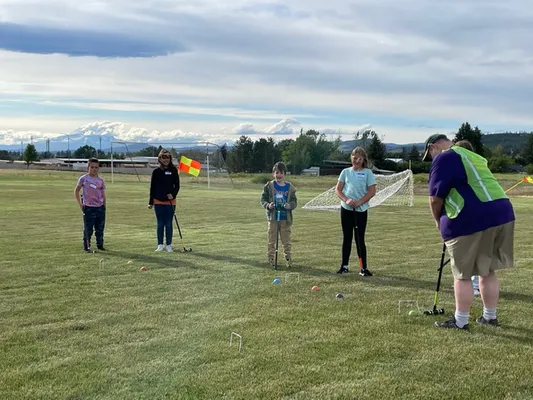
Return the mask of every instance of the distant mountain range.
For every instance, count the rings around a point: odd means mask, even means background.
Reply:
[[[86,129],[81,129],[69,134],[57,136],[50,140],[50,151],[53,152],[70,150],[73,152],[78,148],[87,145],[91,146],[98,150],[101,149],[105,152],[109,152],[112,146],[112,142],[120,141],[112,132],[99,129],[93,129],[89,126],[85,126]],[[505,151],[520,151],[524,146],[528,133],[492,133],[483,135],[483,142],[489,147],[503,146]],[[152,139],[146,139],[144,143],[113,144],[113,151],[118,152],[135,152],[152,145],[158,147],[158,143]],[[421,142],[419,143],[408,143],[404,144],[390,143],[385,143],[388,152],[401,152],[404,147],[409,152],[413,145],[422,150],[425,144]],[[191,145],[191,138],[185,138],[180,141],[184,144],[180,145],[178,141],[171,141],[176,143],[173,147],[177,149],[187,150],[194,149],[205,149],[205,145]],[[341,142],[341,150],[348,152],[362,143],[358,140],[348,140]],[[47,142],[44,138],[34,142],[38,152],[42,152],[46,151]],[[0,150],[17,151],[21,151],[21,144],[14,145],[0,145]],[[139,132],[139,136],[136,137],[134,141],[140,142],[143,132]],[[227,143],[230,149],[234,143]],[[148,140],[154,141],[151,145]],[[166,141],[163,138],[161,142]]]

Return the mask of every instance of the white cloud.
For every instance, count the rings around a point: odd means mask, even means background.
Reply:
[[[420,0],[344,1],[293,0],[284,3],[244,0],[213,1],[125,0],[94,1],[52,0],[45,2],[0,0],[1,21],[42,26],[62,26],[71,30],[79,26],[101,32],[109,31],[134,34],[144,38],[176,40],[187,46],[188,52],[143,59],[72,58],[65,55],[46,55],[0,52],[0,110],[12,99],[19,113],[0,113],[0,129],[22,132],[32,129],[53,132],[72,129],[94,119],[117,119],[134,126],[151,127],[144,134],[157,136],[169,131],[182,135],[221,135],[220,126],[235,127],[226,137],[242,134],[290,135],[311,128],[330,134],[352,135],[365,121],[372,121],[373,129],[381,128],[389,142],[423,141],[428,130],[450,131],[466,120],[483,129],[533,129],[530,95],[533,90],[533,51],[529,42],[533,32],[533,8],[524,0],[497,2],[493,0],[455,0],[431,2]],[[138,137],[140,133],[125,130],[126,137]],[[293,118],[301,124],[279,123]],[[54,127],[51,112],[58,116]],[[418,129],[422,124],[436,128]]]
[[[301,126],[300,122],[294,119],[285,119],[271,126],[265,130],[265,133],[271,135],[292,135],[298,132],[298,131]]]

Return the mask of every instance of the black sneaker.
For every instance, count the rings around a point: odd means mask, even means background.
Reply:
[[[499,326],[499,322],[497,318],[488,320],[489,319],[486,319],[482,316],[480,316],[476,321],[478,324],[483,325]]]
[[[441,328],[458,329],[465,330],[469,330],[469,324],[464,325],[461,329],[456,323],[456,319],[453,315],[450,319],[443,322],[435,322],[435,326]]]
[[[369,270],[365,268],[366,269],[361,269],[359,273],[359,275],[364,276],[373,276],[373,275]]]
[[[84,251],[87,253],[94,253],[94,251],[93,250],[89,248],[85,248]]]
[[[98,250],[102,251],[106,251],[106,250],[103,245],[99,245],[97,246]]]
[[[337,272],[338,274],[347,273],[349,272],[349,269],[345,266],[341,266]]]

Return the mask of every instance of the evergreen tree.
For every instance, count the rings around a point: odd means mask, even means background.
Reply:
[[[38,156],[37,151],[34,145],[32,144],[28,144],[24,152],[23,158],[27,165],[27,169],[32,162],[37,161]]]

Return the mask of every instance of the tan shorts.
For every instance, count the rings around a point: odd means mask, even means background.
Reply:
[[[458,237],[445,242],[450,258],[452,272],[455,279],[471,279],[472,275],[487,276],[497,270],[509,268],[513,267],[514,226],[515,222],[514,221],[479,232],[470,235]]]

